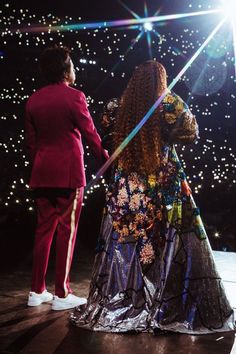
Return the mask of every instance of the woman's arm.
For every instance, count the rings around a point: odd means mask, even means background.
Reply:
[[[162,133],[164,140],[170,143],[179,143],[186,144],[194,142],[199,136],[199,131],[197,122],[195,117],[190,110],[188,106],[179,96],[174,93],[170,93],[163,99],[162,106]]]

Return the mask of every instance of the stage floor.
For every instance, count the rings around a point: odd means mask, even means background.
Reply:
[[[50,305],[46,304],[33,308],[27,308],[26,303],[30,280],[30,269],[19,266],[17,270],[9,273],[1,274],[0,309],[0,353],[47,354],[127,354],[132,353],[139,354],[143,353],[180,354],[217,354],[236,354],[235,333],[227,333],[197,336],[178,334],[166,334],[155,337],[151,334],[123,335],[96,333],[84,330],[68,325],[68,311],[50,311]],[[227,294],[236,312],[236,253],[230,253],[215,251],[214,254],[218,269],[223,279]],[[81,296],[87,296],[93,256],[82,251],[79,260],[74,261],[71,278],[74,292]],[[53,270],[49,270],[48,281],[48,290],[53,291]]]

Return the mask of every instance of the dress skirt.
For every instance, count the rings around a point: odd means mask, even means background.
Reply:
[[[194,202],[183,171],[174,149],[166,151],[166,161],[155,176],[141,177],[134,174],[126,177],[119,169],[114,176],[114,183],[110,185],[107,195],[107,202],[102,222],[92,276],[88,300],[87,304],[76,308],[70,318],[72,323],[80,327],[95,331],[114,332],[118,333],[131,331],[146,332],[171,331],[192,334],[203,334],[235,330],[234,315],[233,310],[227,298],[221,278],[216,268],[210,244],[200,217],[200,213]]]

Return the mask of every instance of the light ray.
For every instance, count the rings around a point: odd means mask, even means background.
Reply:
[[[126,138],[124,140],[111,156],[99,170],[96,175],[94,179],[89,182],[85,190],[88,191],[95,182],[104,175],[104,173],[111,164],[119,155],[123,150],[139,131],[146,122],[157,108],[168,93],[176,84],[200,54],[202,51],[208,44],[214,36],[219,30],[225,22],[226,18],[224,18],[214,29],[207,38],[190,59],[179,73],[173,80],[169,86],[157,100],[142,119]]]
[[[117,1],[132,15],[137,19],[140,19],[140,16],[132,10],[124,3],[120,0]]]
[[[147,19],[148,17],[148,11],[147,4],[148,3],[144,2],[144,15]]]
[[[161,8],[157,9],[155,13],[154,12],[153,16],[158,16],[161,10]]]
[[[114,27],[126,26],[138,24],[142,24],[146,22],[151,22],[155,23],[160,22],[171,20],[176,20],[184,18],[199,16],[214,14],[222,12],[222,9],[214,9],[211,10],[196,12],[177,14],[164,15],[158,16],[154,16],[145,18],[133,19],[135,18],[129,19],[125,19],[113,21],[108,21],[88,23],[80,23],[68,25],[52,26],[34,26],[21,28],[21,29],[17,28],[16,31],[25,32],[41,32],[50,31],[48,32],[63,31],[83,30]]]
[[[149,58],[151,59],[153,58],[152,51],[151,40],[151,36],[150,31],[147,31],[146,34],[147,41],[149,54]]]
[[[129,29],[130,30],[135,30],[140,29],[140,25],[136,24],[138,25],[133,25],[120,27],[116,28],[116,31],[125,30]]]

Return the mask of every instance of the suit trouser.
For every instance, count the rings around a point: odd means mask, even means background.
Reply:
[[[65,297],[72,292],[69,283],[69,275],[74,249],[78,224],[82,206],[83,194],[83,187],[75,189],[39,189],[35,191],[35,198],[37,210],[37,222],[33,258],[33,265],[31,290],[37,293],[41,293],[46,289],[45,279],[53,236],[56,234],[56,265],[55,294],[60,297]]]

